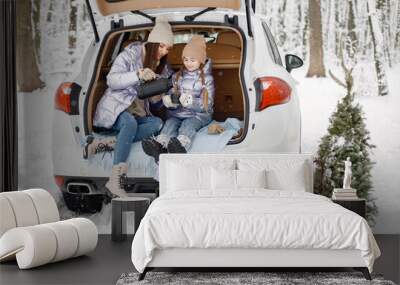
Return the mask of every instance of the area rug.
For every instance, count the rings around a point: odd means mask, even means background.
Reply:
[[[233,285],[261,284],[272,285],[298,285],[298,284],[351,285],[365,284],[372,285],[396,285],[392,281],[386,280],[380,275],[372,275],[373,281],[366,280],[360,272],[320,272],[316,273],[312,272],[148,272],[144,280],[138,282],[138,273],[130,273],[122,274],[115,285],[139,285],[154,284],[161,285],[165,284],[176,285],[194,284]]]

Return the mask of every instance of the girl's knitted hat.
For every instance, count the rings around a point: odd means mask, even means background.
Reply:
[[[171,46],[173,45],[173,35],[171,27],[166,17],[164,16],[157,16],[155,25],[149,35],[148,38],[147,42],[158,43],[162,43],[167,44]]]
[[[204,37],[200,35],[194,35],[191,40],[187,43],[183,50],[182,55],[182,57],[190,57],[195,59],[204,64],[206,59],[206,43]]]

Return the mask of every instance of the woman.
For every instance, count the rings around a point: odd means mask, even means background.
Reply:
[[[128,168],[127,161],[132,143],[149,137],[159,132],[163,123],[161,119],[152,115],[149,108],[150,104],[161,106],[163,102],[158,98],[157,102],[146,99],[142,100],[138,98],[134,87],[141,81],[153,80],[158,73],[161,77],[168,77],[173,73],[166,63],[166,57],[173,44],[173,35],[171,27],[165,18],[158,17],[146,43],[136,42],[129,44],[116,58],[107,77],[107,83],[108,87],[97,106],[94,118],[94,128],[104,128],[118,133],[114,148],[114,158],[112,172],[106,187],[113,195],[123,197],[128,196],[123,188]],[[88,154],[95,153],[97,148],[101,145],[104,150],[104,143],[108,148],[111,141],[94,140],[90,145],[85,147]]]

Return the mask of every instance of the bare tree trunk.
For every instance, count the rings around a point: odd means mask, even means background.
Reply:
[[[70,0],[70,4],[69,23],[69,43],[70,55],[72,52],[72,50],[76,48],[76,41],[77,21],[77,5],[74,0]]]
[[[347,3],[349,4],[348,10],[347,29],[346,49],[348,56],[354,60],[356,51],[357,51],[358,43],[356,32],[355,19],[354,9],[352,0],[351,0]]]
[[[393,66],[392,65],[391,60],[390,42],[391,26],[389,20],[390,22],[390,1],[386,0],[378,0],[377,3],[376,7],[379,21],[382,28],[382,33],[384,41],[384,51],[385,59],[388,63],[389,67]]]
[[[303,29],[302,39],[303,49],[303,59],[306,60],[307,58],[307,42],[309,31],[309,19],[308,14],[309,16],[309,11],[301,5],[303,9],[302,10],[302,18],[304,22]]]
[[[278,37],[279,45],[284,45],[288,37],[286,33],[285,16],[287,4],[287,0],[283,0],[282,6],[279,6],[278,12],[279,20],[278,18],[279,24],[279,32]]]
[[[394,46],[396,51],[400,50],[400,3],[396,3],[397,5],[396,17],[397,19],[396,27],[395,40]]]
[[[338,56],[340,52],[339,50],[340,46],[340,44],[339,40],[341,36],[340,32],[339,23],[339,17],[340,9],[339,4],[342,2],[334,1],[334,10],[335,8],[334,18],[335,26],[334,24],[335,42],[335,54]]]
[[[36,89],[44,86],[44,83],[40,79],[40,74],[37,61],[37,46],[33,39],[32,16],[31,18],[32,8],[32,4],[30,0],[28,1],[16,1],[17,9],[17,32],[16,63],[17,79],[19,91],[26,92],[31,92]]]
[[[327,50],[332,53],[336,52],[335,51],[336,40],[335,21],[335,16],[336,12],[335,5],[335,0],[330,0],[329,4],[329,8],[328,10],[329,12],[326,30],[327,36]]]
[[[320,0],[309,0],[310,30],[310,62],[309,69],[306,76],[309,77],[317,76],[318,77],[324,77],[326,76],[323,57],[322,27]]]
[[[41,0],[32,0],[32,21],[34,34],[35,50],[39,51],[40,50],[41,36],[40,24],[41,6]],[[40,54],[41,53],[37,52],[36,57],[37,55],[37,61],[40,62]]]
[[[50,23],[52,22],[53,12],[54,7],[52,6],[54,5],[53,0],[50,0],[50,2],[47,15],[46,20],[49,24]]]
[[[383,35],[380,29],[376,13],[375,2],[374,0],[368,0],[367,2],[368,18],[371,34],[374,51],[374,55],[375,65],[377,75],[378,87],[378,92],[380,96],[388,95],[388,85],[384,65]]]

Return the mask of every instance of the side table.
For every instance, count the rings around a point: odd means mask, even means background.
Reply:
[[[366,203],[365,199],[354,199],[348,200],[342,199],[344,200],[336,199],[332,199],[333,202],[338,204],[345,208],[354,212],[364,218],[366,217]]]
[[[124,198],[116,198],[112,199],[112,231],[111,235],[112,241],[122,241],[126,239],[127,235],[122,233],[126,226],[126,221],[123,220],[123,213],[129,211],[134,211],[135,223],[134,221],[135,233],[142,218],[143,218],[152,199],[148,197],[126,197]]]

